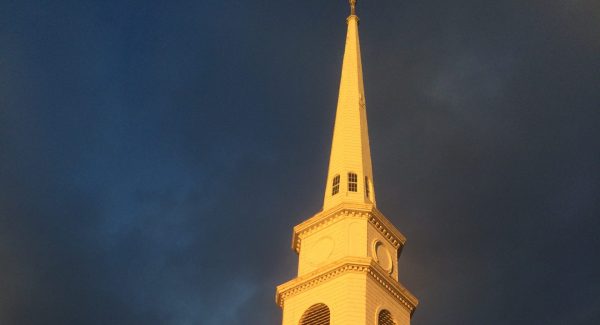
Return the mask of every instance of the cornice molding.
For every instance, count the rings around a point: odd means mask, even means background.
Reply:
[[[344,217],[365,218],[375,227],[390,244],[400,252],[406,241],[406,237],[372,204],[358,204],[342,203],[328,210],[319,212],[309,219],[294,227],[292,242],[292,248],[296,253],[300,253],[302,238],[328,225],[338,221]]]
[[[292,280],[277,287],[276,294],[276,301],[279,306],[283,307],[286,299],[347,273],[361,273],[365,274],[374,280],[383,289],[387,291],[412,315],[418,304],[418,299],[398,282],[392,278],[371,258],[347,257],[323,267],[308,274]]]

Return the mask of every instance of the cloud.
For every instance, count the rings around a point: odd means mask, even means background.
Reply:
[[[7,49],[0,56],[0,290],[0,324],[271,324],[280,322],[281,313],[273,298],[275,286],[295,277],[297,257],[289,248],[291,227],[317,212],[321,205],[344,39],[345,3],[314,1],[303,4],[280,2],[159,3],[150,1],[106,2],[74,1],[41,4],[25,1],[1,5],[0,20],[7,23],[0,36]],[[361,3],[361,35],[378,206],[409,239],[400,261],[400,279],[422,301],[413,323],[502,324],[509,323],[588,324],[598,320],[598,263],[593,259],[598,225],[598,130],[597,26],[595,1],[490,3],[467,1]]]

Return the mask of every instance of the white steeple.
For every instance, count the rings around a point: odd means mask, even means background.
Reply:
[[[355,8],[356,0],[350,0],[351,14],[347,19],[348,26],[335,122],[323,208],[326,210],[340,203],[358,203],[362,204],[369,203],[375,204],[375,196],[369,140],[361,58],[358,29],[359,19],[355,14]]]

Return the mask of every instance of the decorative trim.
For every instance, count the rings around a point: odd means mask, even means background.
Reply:
[[[389,276],[372,258],[366,258],[351,257],[344,258],[327,266],[290,281],[277,287],[276,294],[276,301],[279,306],[283,308],[286,299],[293,296],[310,289],[320,284],[338,277],[346,273],[362,273],[366,274],[376,282],[383,289],[387,291],[403,306],[409,311],[412,316],[418,304],[418,300],[410,292],[394,279]]]
[[[343,217],[362,218],[367,219],[390,244],[400,252],[402,247],[406,241],[406,237],[378,210],[371,204],[366,204],[362,205],[343,203],[330,210],[322,211],[300,224],[294,227],[294,231],[292,241],[292,249],[298,253],[300,252],[302,238],[326,226],[338,221]]]
[[[369,276],[378,283],[381,287],[389,292],[410,312],[411,316],[414,312],[418,304],[418,300],[404,287],[394,280],[393,282],[389,280],[390,278],[386,271],[378,265],[374,264],[369,268],[368,273]]]

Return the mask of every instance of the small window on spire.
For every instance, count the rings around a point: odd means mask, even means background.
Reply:
[[[339,193],[340,177],[341,176],[337,175],[333,178],[332,191],[332,195],[337,195],[335,194]]]
[[[348,190],[352,192],[357,192],[357,174],[353,173],[348,173]]]
[[[365,176],[365,189],[366,197],[369,198],[370,198],[370,187],[369,180],[367,176]]]

